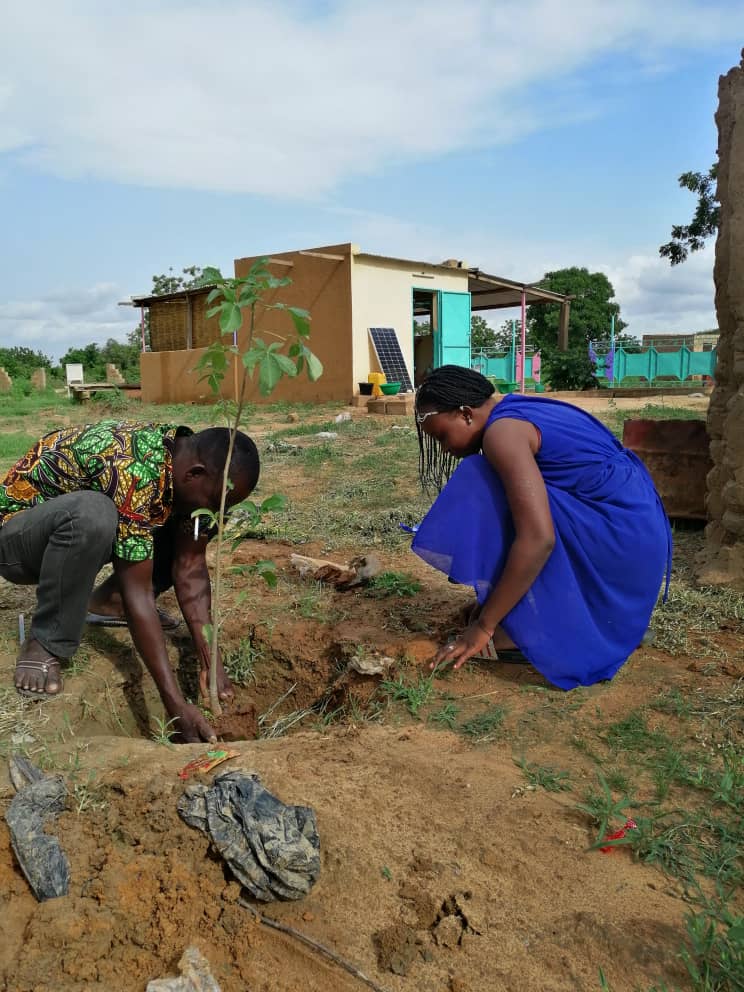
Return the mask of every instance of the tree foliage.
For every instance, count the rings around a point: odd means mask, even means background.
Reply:
[[[471,315],[471,347],[472,351],[485,350],[497,352],[507,351],[511,350],[512,336],[511,321],[504,321],[499,328],[494,328],[480,315]],[[519,344],[520,327],[517,323],[517,347]]]
[[[111,338],[102,346],[93,343],[77,348],[70,348],[60,359],[59,365],[62,373],[66,364],[79,364],[83,366],[85,381],[90,382],[105,382],[106,365],[110,363],[116,365],[127,383],[139,381],[139,356],[138,331],[129,335],[129,341],[124,343]]]
[[[550,385],[553,390],[582,390],[597,387],[597,382],[594,365],[589,357],[588,349],[574,348],[565,353],[552,348],[543,359],[542,376]]]
[[[213,281],[211,274],[218,270],[211,268],[203,269],[199,266],[193,265],[182,268],[181,275],[175,275],[171,267],[166,274],[152,275],[152,295],[165,295],[187,289],[198,288],[202,286],[212,285]]]
[[[686,225],[673,225],[672,230],[672,239],[659,247],[660,257],[668,258],[672,266],[682,263],[688,258],[689,254],[701,250],[709,237],[715,234],[720,222],[720,207],[717,202],[715,185],[717,176],[717,162],[705,173],[691,171],[682,174],[678,180],[680,187],[687,189],[698,196],[697,204],[691,222]]]
[[[572,297],[569,324],[569,350],[576,348],[586,350],[591,339],[609,337],[611,318],[615,316],[615,330],[618,334],[628,325],[620,319],[620,305],[614,298],[614,290],[610,281],[604,273],[598,272],[590,273],[586,267],[571,267],[547,273],[539,283],[539,287]],[[531,346],[545,355],[557,349],[560,314],[560,304],[531,304],[527,309],[527,321]]]
[[[4,368],[11,378],[29,379],[34,371],[41,367],[48,369],[53,368],[51,359],[39,351],[34,351],[30,348],[17,346],[9,348],[0,348],[0,367]]]

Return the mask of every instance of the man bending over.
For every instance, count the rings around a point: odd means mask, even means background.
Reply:
[[[198,707],[185,702],[169,663],[156,597],[172,584],[201,662],[200,689],[205,693],[211,655],[203,627],[211,622],[211,586],[204,553],[210,536],[205,525],[198,535],[190,512],[201,507],[218,512],[229,437],[227,428],[210,428],[195,434],[188,426],[106,421],[96,424],[50,432],[19,460],[0,484],[0,576],[13,583],[37,585],[37,604],[27,641],[21,646],[14,683],[21,694],[43,699],[62,692],[60,659],[69,659],[78,648],[89,609],[99,618],[125,619],[137,649],[156,684],[166,711],[184,742],[214,739],[214,733]],[[231,461],[227,507],[244,500],[257,485],[260,457],[252,439],[238,432]],[[220,698],[229,698],[232,689],[220,661],[218,675]],[[96,575],[107,561],[113,564],[113,574],[94,591]]]

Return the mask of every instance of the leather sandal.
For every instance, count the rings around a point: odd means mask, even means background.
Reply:
[[[31,659],[19,659],[16,664],[16,673],[20,669],[33,673],[38,673],[44,675],[44,689],[27,689],[16,685],[17,692],[23,697],[38,700],[55,698],[63,692],[63,682],[59,660],[51,655],[46,659],[42,661]],[[46,686],[51,670],[55,665],[58,671],[58,690],[54,692],[47,692]]]

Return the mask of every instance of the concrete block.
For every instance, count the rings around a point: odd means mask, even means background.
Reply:
[[[387,399],[385,414],[393,416],[412,416],[414,409],[414,399],[413,395],[406,395],[405,397],[399,396]]]

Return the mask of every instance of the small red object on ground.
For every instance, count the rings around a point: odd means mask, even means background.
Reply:
[[[223,762],[239,755],[238,751],[226,749],[213,749],[193,760],[186,765],[179,771],[178,775],[180,779],[185,780],[197,772],[205,773]]]
[[[637,829],[637,825],[635,821],[629,818],[622,828],[604,837],[602,841],[611,841],[623,839],[629,830]],[[609,853],[616,849],[616,845],[607,845],[609,846],[600,847],[600,851],[603,853]]]

